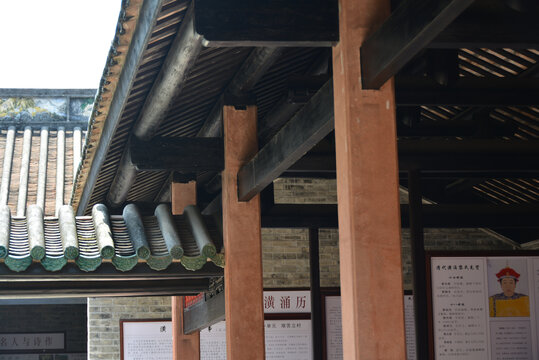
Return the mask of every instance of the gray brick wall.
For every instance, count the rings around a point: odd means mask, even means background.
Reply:
[[[120,360],[120,320],[125,319],[149,319],[153,318],[166,319],[171,319],[171,297],[116,297],[112,298],[88,298],[88,360],[104,359],[111,360]]]

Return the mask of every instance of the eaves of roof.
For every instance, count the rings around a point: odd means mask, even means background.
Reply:
[[[165,270],[175,263],[181,263],[185,269],[193,271],[202,269],[207,262],[211,262],[220,267],[224,266],[224,256],[220,252],[221,236],[211,217],[202,216],[196,206],[188,206],[182,215],[172,216],[169,206],[164,204],[158,206],[155,210],[154,216],[142,216],[136,206],[132,204],[125,207],[122,215],[109,216],[108,210],[103,204],[98,204],[93,207],[91,216],[75,216],[71,206],[65,204],[59,211],[58,217],[44,217],[40,206],[34,204],[28,208],[27,216],[11,216],[8,206],[0,207],[0,260],[10,271],[23,273],[34,263],[39,262],[45,271],[58,272],[70,263],[76,264],[81,272],[94,272],[105,262],[110,262],[119,272],[128,272],[141,263],[146,263],[148,272]]]

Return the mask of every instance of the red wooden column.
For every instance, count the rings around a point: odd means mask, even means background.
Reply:
[[[400,229],[394,90],[393,80],[389,81],[379,90],[363,90],[361,84],[360,61],[360,47],[366,36],[389,15],[389,0],[339,0],[340,43],[333,48],[333,67],[339,227],[343,338],[344,359],[359,359],[363,360],[380,359],[405,359],[405,348]]]
[[[200,360],[200,336],[199,332],[188,335],[184,335],[183,318],[183,312],[184,296],[172,296],[172,315],[173,337],[173,360]],[[193,181],[188,183],[171,183],[172,214],[177,215],[182,214],[184,208],[188,205],[196,204],[196,182]]]
[[[186,206],[196,204],[196,181],[191,181],[187,183],[171,182],[171,202],[172,212],[174,215],[178,215],[183,214],[183,211]]]
[[[263,360],[265,356],[262,271],[260,207],[259,194],[247,202],[238,202],[237,173],[241,165],[248,161],[257,152],[256,119],[256,106],[249,106],[244,110],[237,110],[232,106],[224,106],[223,112],[225,167],[222,176],[223,236],[225,252],[225,309],[227,345],[227,359],[242,360]]]

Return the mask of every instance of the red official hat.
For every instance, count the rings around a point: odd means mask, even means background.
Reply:
[[[496,274],[497,278],[500,280],[504,278],[508,278],[508,277],[512,278],[516,280],[520,277],[520,274],[516,272],[516,271],[509,267],[506,267]]]

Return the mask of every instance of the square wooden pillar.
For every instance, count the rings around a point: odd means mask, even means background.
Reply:
[[[186,183],[172,182],[171,185],[171,207],[173,215],[179,215],[183,214],[184,208],[189,205],[196,205],[197,201],[196,196],[196,181],[191,181]]]
[[[249,106],[244,110],[238,110],[231,106],[225,106],[223,110],[223,118],[225,165],[222,175],[223,235],[225,254],[225,308],[227,347],[227,359],[242,360],[265,360],[262,268],[261,233],[260,206],[259,194],[247,202],[238,202],[237,173],[241,165],[247,162],[257,151],[256,106]]]
[[[400,226],[398,183],[398,161],[397,157],[394,88],[393,80],[388,81],[380,90],[362,90],[360,63],[360,48],[367,35],[389,15],[390,9],[388,0],[339,0],[340,43],[333,48],[333,65],[339,228],[343,339],[344,359],[359,359],[363,360],[380,359],[405,359],[405,349]]]
[[[173,296],[171,300],[172,304],[173,349],[173,360],[200,360],[200,334],[198,331],[189,335],[184,335],[183,316],[184,296]],[[184,208],[188,205],[196,205],[196,182],[192,181],[187,183],[178,183],[172,182],[171,187],[172,213],[175,215],[182,215]]]

